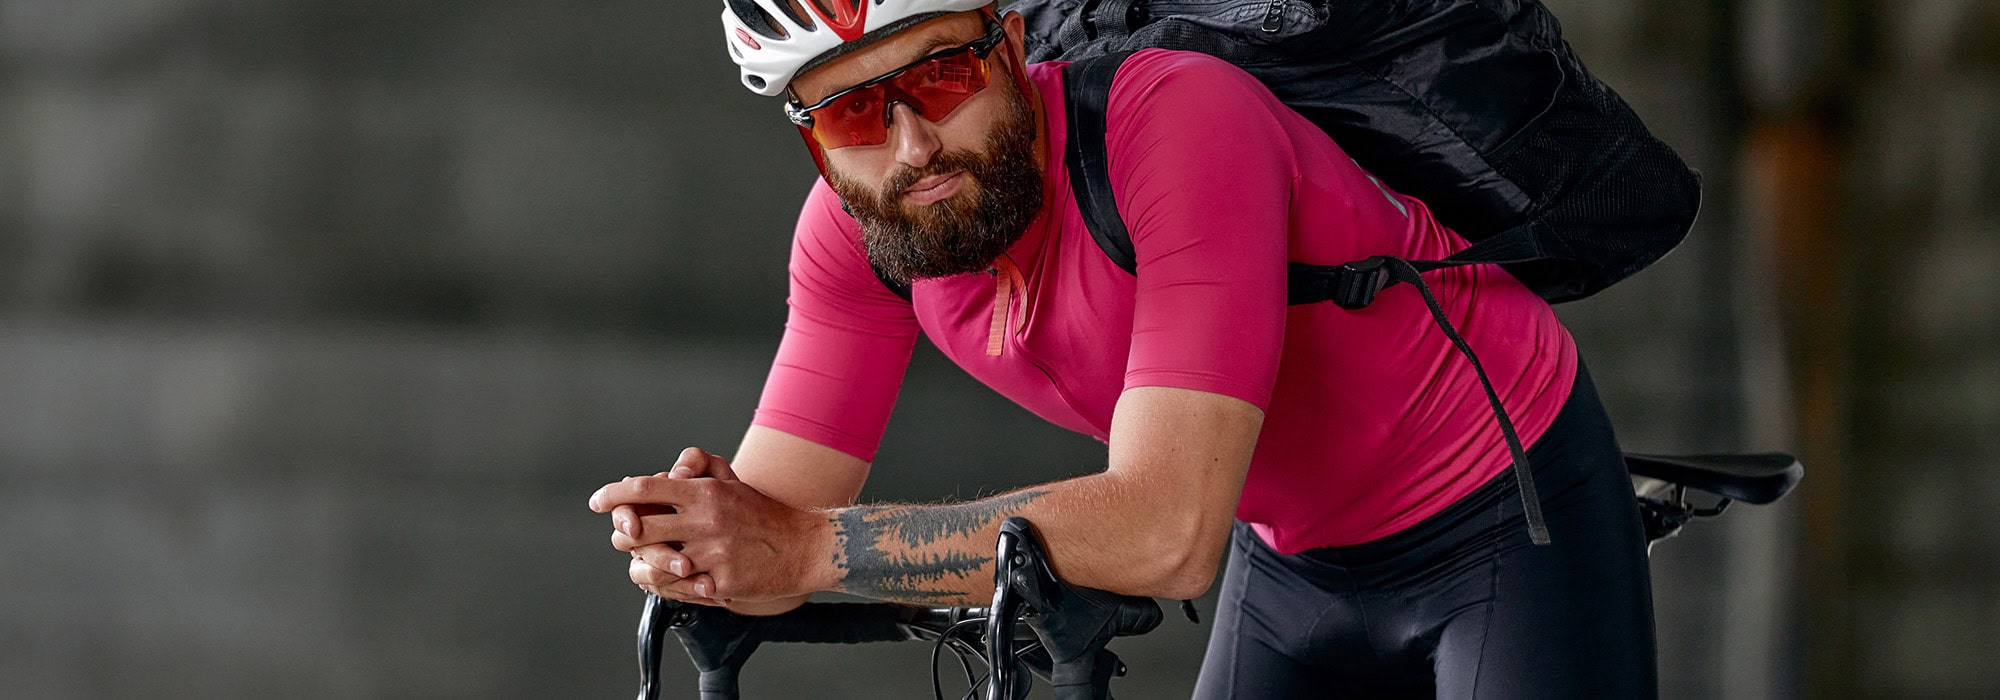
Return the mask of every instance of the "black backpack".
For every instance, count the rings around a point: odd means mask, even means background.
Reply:
[[[1550,303],[1578,300],[1602,290],[1666,255],[1687,235],[1700,204],[1700,176],[1654,136],[1615,92],[1591,75],[1561,37],[1557,20],[1536,0],[1019,0],[1011,7],[1026,19],[1028,62],[1064,60],[1068,139],[1065,156],[1074,195],[1092,236],[1106,255],[1128,272],[1137,272],[1134,251],[1111,191],[1105,144],[1105,107],[1116,70],[1133,51],[1152,47],[1196,51],[1228,60],[1258,78],[1284,102],[1322,128],[1360,165],[1395,190],[1421,199],[1437,218],[1474,244],[1440,262],[1377,256],[1340,265],[1289,264],[1289,304],[1331,301],[1347,309],[1364,308],[1386,287],[1408,281],[1421,292],[1437,324],[1476,369],[1509,447],[1533,542],[1549,542],[1523,445],[1475,354],[1450,324],[1420,273],[1466,264],[1499,264]],[[885,284],[907,299],[910,288],[885,279]]]
[[[1562,38],[1555,18],[1536,0],[1020,0],[1013,5],[1026,19],[1028,61],[1072,60],[1065,76],[1071,98],[1069,154],[1077,200],[1102,248],[1126,270],[1134,270],[1130,245],[1112,202],[1103,164],[1103,106],[1121,54],[1150,47],[1197,51],[1229,60],[1259,79],[1280,99],[1325,130],[1344,151],[1391,188],[1422,200],[1437,218],[1475,245],[1445,261],[1416,265],[1422,271],[1454,263],[1499,263],[1552,304],[1586,298],[1665,256],[1687,235],[1700,202],[1700,176],[1651,133],[1617,94],[1590,74]],[[1338,271],[1294,275],[1294,302],[1326,299],[1357,309],[1393,280],[1382,262],[1361,261]]]

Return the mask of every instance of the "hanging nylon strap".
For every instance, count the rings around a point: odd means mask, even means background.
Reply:
[[[1505,242],[1483,251],[1477,251],[1484,244],[1512,234],[1511,232],[1466,249],[1472,259],[1449,259],[1442,261],[1410,261],[1394,257],[1378,256],[1340,266],[1318,266],[1293,262],[1288,267],[1290,305],[1331,300],[1344,308],[1355,309],[1367,306],[1381,290],[1400,282],[1412,284],[1420,292],[1436,324],[1473,367],[1496,418],[1512,458],[1512,465],[1532,543],[1539,545],[1548,544],[1551,540],[1543,515],[1528,458],[1515,428],[1479,359],[1448,319],[1432,291],[1420,275],[1426,271],[1472,264],[1508,263],[1514,260],[1483,260],[1487,255],[1509,248]]]

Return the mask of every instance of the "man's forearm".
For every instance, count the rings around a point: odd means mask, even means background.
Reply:
[[[866,597],[912,603],[964,603],[990,597],[993,584],[993,558],[999,523],[1048,494],[1048,486],[966,503],[926,506],[898,505],[852,507],[831,512],[837,553],[833,565],[839,569],[841,590]]]
[[[1214,561],[1191,571],[1182,567],[1182,558],[1204,556],[1171,544],[1181,533],[1163,530],[1141,512],[1148,500],[1111,476],[1099,474],[1057,482],[972,502],[929,506],[899,505],[862,506],[829,511],[835,546],[833,565],[841,591],[872,598],[922,604],[978,605],[990,601],[993,584],[993,560],[1000,523],[1010,516],[1021,515],[1035,522],[1059,574],[1074,583],[1131,594],[1168,595],[1187,588],[1202,570],[1212,574]]]

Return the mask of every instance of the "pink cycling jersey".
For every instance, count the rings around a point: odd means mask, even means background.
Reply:
[[[909,302],[887,289],[868,265],[855,223],[822,180],[810,193],[796,229],[790,269],[790,316],[754,422],[872,461],[919,332],[978,380],[1057,425],[1107,441],[1119,393],[1135,386],[1165,386],[1217,393],[1252,403],[1266,414],[1236,515],[1281,553],[1364,542],[1397,532],[1442,509],[1507,469],[1510,455],[1472,367],[1435,325],[1417,289],[1400,284],[1363,311],[1347,311],[1328,303],[1286,306],[1286,261],[1337,264],[1382,253],[1434,260],[1466,246],[1417,200],[1390,192],[1357,166],[1331,139],[1235,66],[1198,54],[1147,49],[1125,61],[1110,92],[1107,139],[1113,189],[1138,258],[1137,276],[1118,268],[1093,241],[1073,199],[1064,158],[1065,133],[1061,62],[1030,65],[1027,75],[1043,101],[1048,133],[1044,207],[1024,235],[989,272],[916,281]],[[1571,390],[1577,362],[1573,341],[1548,305],[1497,267],[1479,266],[1426,275],[1451,321],[1478,354],[1526,444],[1533,444],[1552,422]]]

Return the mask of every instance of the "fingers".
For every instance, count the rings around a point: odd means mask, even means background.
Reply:
[[[621,504],[611,509],[610,514],[614,529],[636,539],[641,538],[644,531],[645,517],[671,515],[678,512],[675,507],[644,504]]]
[[[659,590],[649,586],[641,586],[641,590],[658,595],[663,598],[686,603],[718,607],[727,607],[729,603],[721,600],[696,597],[684,597],[677,593],[671,591]]]
[[[690,598],[705,598],[721,601],[715,597],[717,588],[713,577],[705,572],[664,584],[653,584],[652,588],[660,592],[663,597]]]
[[[669,545],[647,545],[632,551],[632,564],[628,568],[628,574],[635,584],[643,586],[654,586],[674,583],[694,572],[694,563],[688,556]]]
[[[697,447],[689,447],[684,450],[668,473],[669,478],[683,479],[704,477],[731,480],[736,478],[726,460],[719,456],[707,452]]]
[[[668,472],[670,478],[691,478],[707,476],[708,464],[708,454],[703,450],[697,447],[688,447],[683,450]]]
[[[655,476],[628,477],[620,481],[605,485],[592,494],[589,500],[589,506],[593,512],[606,513],[619,505],[632,504],[645,504],[667,506],[678,506],[690,503],[700,492],[695,481],[671,479]]]
[[[728,480],[733,480],[737,478],[727,460],[718,455],[707,454],[709,475],[714,478]]]
[[[686,489],[657,483],[661,481],[684,481],[705,477],[734,481],[736,477],[725,459],[696,447],[685,448],[670,469],[648,477],[640,476],[628,477],[600,488],[589,497],[589,506],[595,512],[606,513],[624,504],[651,504],[669,506],[684,505],[683,500],[692,497]]]
[[[629,569],[633,581],[643,590],[667,599],[712,606],[723,606],[725,601],[709,597],[715,589],[713,581],[704,574],[698,575],[701,580],[677,579],[660,582],[652,582],[661,574],[649,565],[635,559]]]
[[[672,542],[705,541],[711,531],[687,516],[669,514],[640,518],[630,532],[614,530],[611,535],[611,544],[615,550],[630,552],[639,547]]]
[[[639,520],[640,516],[635,506],[628,504],[624,504],[612,508],[610,513],[615,532],[622,533],[635,538],[640,531],[641,524]]]
[[[685,500],[694,497],[688,486],[661,482],[684,482],[703,477],[735,481],[735,475],[725,459],[694,447],[684,450],[670,470],[651,476],[628,477],[600,488],[590,496],[589,505],[594,512],[605,513],[623,504],[649,504],[671,506],[685,505]]]
[[[611,536],[613,548],[631,553],[634,558],[628,568],[628,575],[638,587],[669,599],[711,606],[723,606],[725,601],[715,597],[716,583],[710,574],[694,572],[695,563],[678,544],[696,538],[713,529],[713,516],[706,519],[683,514],[687,507],[716,496],[718,481],[732,481],[736,478],[726,459],[695,447],[684,449],[670,469],[648,477],[629,477],[596,490],[588,501],[593,512],[610,514],[615,529]]]
[[[642,588],[666,597],[677,599],[700,598],[713,598],[717,589],[713,576],[707,573],[700,573],[685,577],[680,577],[654,567],[650,562],[635,558],[628,567],[628,576],[634,583]]]

